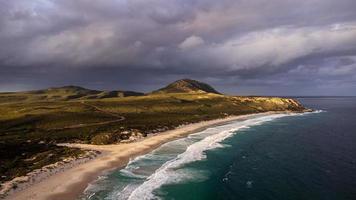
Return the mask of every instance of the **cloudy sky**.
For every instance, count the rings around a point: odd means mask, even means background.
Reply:
[[[30,0],[0,0],[0,91],[11,91],[44,88],[49,86],[78,85],[95,89],[126,89],[142,91],[149,91],[179,78],[190,78],[207,82],[222,92],[247,95],[356,95],[356,0],[186,0]]]

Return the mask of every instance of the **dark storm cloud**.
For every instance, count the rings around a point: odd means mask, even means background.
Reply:
[[[247,93],[297,94],[309,87],[309,94],[338,93],[343,88],[345,94],[356,90],[355,64],[356,48],[356,0],[310,0],[306,1],[288,0],[257,0],[251,1],[237,0],[104,0],[100,1],[78,0],[13,0],[0,2],[0,90],[11,90],[35,88],[61,84],[80,84],[87,87],[114,89],[118,87],[141,90],[149,90],[175,79],[185,77],[197,78],[215,85],[224,91]],[[293,87],[293,91],[286,90]]]

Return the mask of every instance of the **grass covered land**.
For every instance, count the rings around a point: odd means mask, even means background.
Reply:
[[[305,108],[293,99],[254,97],[235,97],[197,91],[199,92],[171,93],[155,93],[143,96],[115,97],[95,99],[81,97],[72,99],[60,98],[53,99],[43,98],[39,99],[28,94],[0,94],[0,166],[1,182],[23,175],[33,170],[55,162],[69,156],[76,156],[82,153],[82,150],[56,146],[55,143],[73,142],[97,144],[108,144],[128,141],[173,128],[183,124],[196,122],[224,117],[230,115],[238,115],[270,111],[301,111]]]

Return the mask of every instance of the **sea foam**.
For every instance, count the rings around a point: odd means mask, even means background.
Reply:
[[[132,200],[155,199],[160,199],[154,193],[155,190],[159,188],[163,185],[188,181],[193,177],[194,179],[202,177],[194,177],[194,173],[181,169],[186,164],[205,159],[206,157],[205,151],[212,149],[219,148],[223,146],[219,143],[236,133],[238,129],[246,128],[279,118],[287,116],[300,115],[304,114],[272,114],[274,115],[263,116],[236,122],[231,124],[222,126],[213,130],[217,133],[212,134],[197,142],[189,146],[186,151],[180,154],[173,159],[170,160],[165,163],[159,168],[153,174],[149,176],[145,182],[132,191],[128,199]],[[197,172],[196,175],[200,175]]]
[[[202,160],[206,158],[205,151],[210,149],[219,148],[225,148],[227,144],[223,145],[220,142],[236,133],[237,130],[260,124],[267,121],[286,116],[293,116],[308,115],[312,113],[320,113],[326,111],[319,110],[313,112],[286,114],[280,114],[257,116],[250,117],[243,121],[239,121],[231,122],[227,124],[208,128],[203,131],[197,133],[191,134],[187,137],[175,140],[164,144],[150,153],[131,159],[125,168],[117,172],[103,176],[100,180],[92,184],[87,188],[83,199],[94,199],[101,198],[103,193],[107,193],[105,199],[159,199],[157,193],[162,185],[176,183],[181,183],[189,181],[203,181],[210,177],[209,171],[198,170],[193,168],[188,168],[184,165],[197,161]]]

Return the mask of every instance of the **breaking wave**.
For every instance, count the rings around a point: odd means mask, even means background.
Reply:
[[[225,130],[220,130],[215,134],[210,135],[199,141],[189,146],[186,151],[180,154],[173,159],[166,162],[151,175],[147,179],[144,183],[139,186],[134,190],[133,190],[128,199],[131,200],[156,199],[160,199],[154,193],[155,190],[159,188],[163,185],[182,182],[191,180],[204,179],[201,174],[191,170],[183,169],[181,168],[186,164],[205,159],[206,157],[205,151],[212,149],[219,148],[223,146],[219,143],[236,133],[237,130],[260,124],[269,121],[279,118],[288,116],[302,115],[306,113],[300,113],[296,114],[294,113],[292,114],[274,114],[266,116],[259,117],[233,123],[228,126],[224,126]]]

